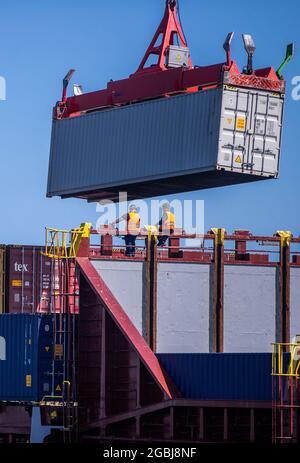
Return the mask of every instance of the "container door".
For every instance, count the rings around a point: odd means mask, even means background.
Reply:
[[[251,140],[249,150],[249,162],[254,173],[260,173],[266,175],[272,175],[277,176],[279,168],[279,160],[281,137],[283,106],[283,99],[275,94],[261,93],[257,93],[253,95],[253,109],[251,117]]]
[[[34,247],[10,246],[8,254],[8,290],[7,311],[10,313],[34,313],[35,293],[35,289],[36,279],[35,281],[36,271],[35,264],[36,264]]]
[[[226,87],[223,96],[223,103],[221,119],[219,159],[218,164],[228,170],[258,175],[272,176],[277,176],[278,172],[279,154],[280,148],[283,101],[279,96],[265,92],[257,92],[253,90],[230,88]]]
[[[239,89],[233,89],[225,88],[223,95],[223,101],[221,119],[219,157],[218,164],[222,167],[228,168],[226,170],[244,171],[249,169],[247,151],[248,150],[251,124],[251,111],[253,96],[250,92]]]

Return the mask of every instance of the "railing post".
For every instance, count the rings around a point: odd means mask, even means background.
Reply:
[[[146,240],[147,257],[146,258],[146,339],[151,349],[155,352],[157,345],[157,247],[156,238],[153,234],[149,234]]]
[[[236,239],[235,242],[235,260],[241,261],[242,260],[249,260],[250,255],[247,252],[247,243],[246,239]],[[249,237],[250,233],[248,230],[235,230],[234,235],[235,235],[246,238]]]
[[[112,234],[109,227],[110,226],[104,225],[104,227],[102,228],[106,229],[107,233],[105,233],[105,230],[102,230],[101,238],[100,245],[101,243],[100,254],[103,256],[112,256],[113,244],[113,239]]]
[[[224,249],[225,229],[221,228],[213,228],[212,231],[214,235],[214,250],[213,273],[213,295],[212,326],[213,326],[212,333],[212,352],[223,352],[224,348],[224,339],[223,341],[224,333]]]
[[[279,337],[278,341],[282,343],[290,343],[290,244],[292,236],[292,233],[288,231],[278,231],[276,235],[280,237],[280,252],[279,275],[279,333]]]
[[[180,257],[180,238],[175,236],[170,236],[169,241],[168,257],[171,258],[176,258]]]

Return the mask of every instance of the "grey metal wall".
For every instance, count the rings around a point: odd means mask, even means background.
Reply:
[[[143,268],[144,264],[142,262],[93,260],[95,261],[91,261],[97,271],[123,308],[139,332],[144,335],[146,326],[145,323],[145,307],[144,300],[145,300],[143,280]]]
[[[291,267],[291,291],[290,298],[291,296],[290,310],[291,314],[290,327],[291,338],[297,334],[300,334],[300,268],[295,268]]]
[[[222,98],[222,90],[211,90],[192,94],[165,99],[160,99],[131,105],[116,109],[110,109],[78,117],[53,122],[47,196],[72,194],[111,186],[120,185],[159,178],[215,169],[217,158],[221,106]]]
[[[212,328],[211,297],[211,270],[209,264],[159,262],[158,268],[157,309],[158,313],[157,324],[157,353],[206,353],[211,351]],[[276,340],[276,321],[278,325],[278,284],[276,267],[245,265],[226,265],[224,279],[224,352],[244,353],[249,352],[271,352],[271,343]],[[142,335],[145,335],[145,267],[143,262],[94,260],[93,264]],[[291,268],[291,337],[300,332],[300,268]]]
[[[209,321],[210,279],[210,266],[207,264],[158,263],[158,297],[157,344],[157,352],[180,353],[186,353],[209,352]]]
[[[224,352],[271,352],[271,343],[275,341],[276,311],[276,268],[272,267],[249,266],[235,265],[225,266],[224,285]]]

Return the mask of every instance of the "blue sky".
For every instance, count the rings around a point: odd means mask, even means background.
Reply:
[[[82,84],[87,92],[105,87],[108,80],[124,78],[135,71],[160,20],[164,9],[164,0],[84,0],[53,0],[49,2],[37,0],[13,0],[1,3],[0,52],[0,75],[5,77],[7,84],[7,100],[0,102],[0,204],[1,216],[0,243],[42,244],[45,225],[68,229],[77,226],[83,221],[97,221],[96,206],[77,199],[62,200],[58,198],[49,199],[45,198],[49,151],[52,107],[61,96],[61,79],[69,68],[74,67],[77,71],[74,81]],[[233,55],[241,69],[246,60],[241,38],[241,33],[251,33],[256,41],[255,67],[278,66],[282,60],[286,44],[292,41],[299,45],[299,28],[300,4],[298,0],[289,0],[288,4],[279,0],[268,1],[251,0],[251,9],[239,0],[206,2],[198,0],[180,0],[181,17],[194,64],[204,65],[224,61],[222,45],[225,37],[231,29],[236,33],[232,47]],[[205,200],[205,227],[222,226],[231,231],[237,228],[248,228],[258,234],[272,234],[279,229],[291,229],[296,236],[300,234],[299,186],[300,126],[300,102],[291,99],[291,79],[300,73],[300,51],[284,73],[288,82],[280,180],[269,181],[184,194],[178,198]]]

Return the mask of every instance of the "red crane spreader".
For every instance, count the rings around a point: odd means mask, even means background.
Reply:
[[[194,92],[216,87],[223,83],[244,87],[248,87],[277,92],[285,92],[285,83],[277,75],[273,67],[268,67],[245,73],[240,72],[236,63],[231,57],[230,44],[234,33],[229,33],[223,46],[226,52],[226,62],[207,66],[197,66],[193,67],[186,41],[177,13],[177,0],[167,0],[164,16],[136,72],[126,79],[108,82],[106,89],[84,94],[67,97],[67,90],[68,84],[75,71],[71,69],[64,80],[62,99],[56,105],[54,111],[54,118],[57,119],[77,116],[82,113],[115,106],[119,106],[149,99],[189,92]],[[147,65],[150,59],[156,57],[156,64]],[[175,57],[175,62],[170,60],[170,55]],[[178,41],[178,46],[175,46],[175,37]]]

